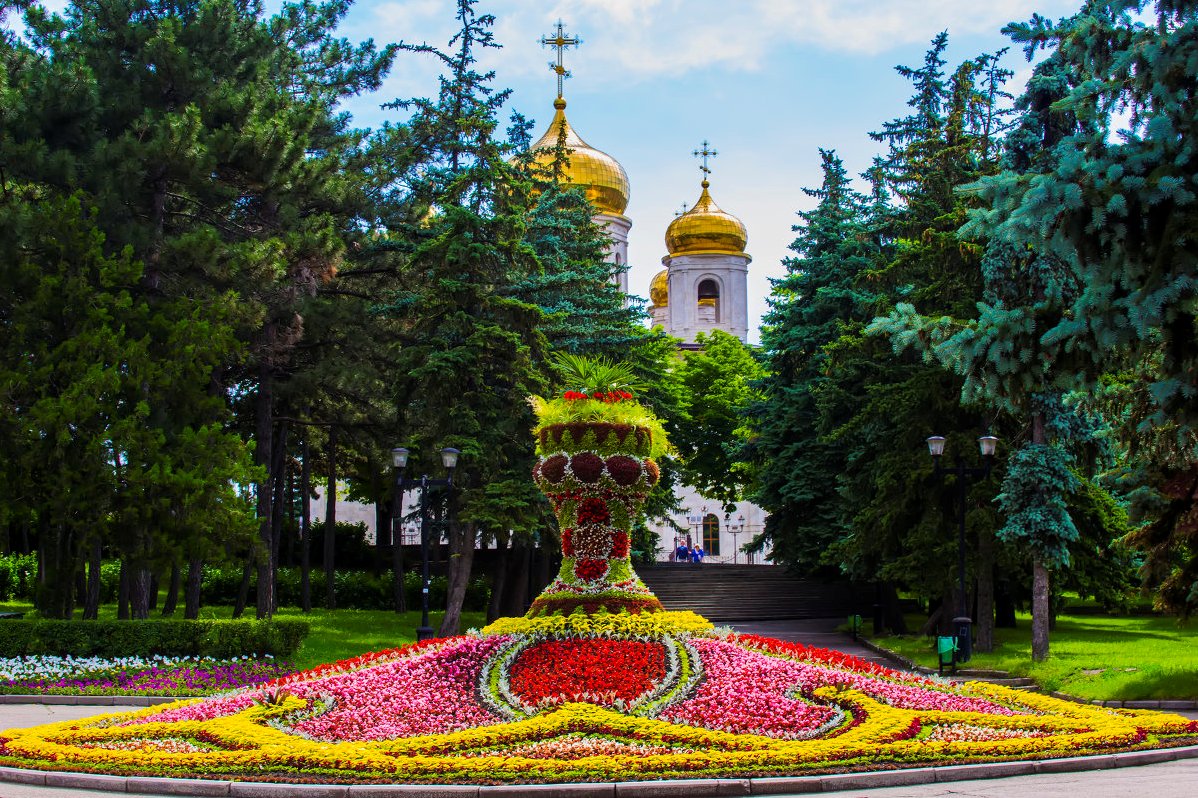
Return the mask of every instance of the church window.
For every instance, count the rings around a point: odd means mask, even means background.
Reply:
[[[701,308],[711,308],[714,316],[713,320],[718,323],[720,320],[719,286],[716,280],[708,278],[703,280],[698,284],[697,293],[698,306]]]
[[[705,554],[709,556],[718,556],[720,553],[720,525],[718,517],[714,514],[707,514],[703,521],[703,546]]]

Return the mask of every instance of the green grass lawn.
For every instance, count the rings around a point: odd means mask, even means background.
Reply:
[[[372,610],[329,610],[315,608],[307,615],[297,608],[283,607],[276,617],[308,621],[312,629],[293,660],[297,668],[304,669],[374,651],[395,647],[415,641],[421,615],[418,610],[399,615],[392,611]],[[225,606],[201,607],[201,618],[231,618],[233,608]],[[461,629],[485,626],[485,614],[480,612],[463,612]],[[33,612],[32,605],[27,603],[0,603],[0,612]],[[103,605],[100,609],[100,617],[116,619],[116,605]],[[438,628],[444,612],[431,612],[430,623],[434,630]],[[242,618],[252,619],[255,611],[250,606]],[[181,607],[174,617],[182,618]],[[159,617],[153,611],[151,617]]]
[[[1005,670],[1013,675],[1031,677],[1046,691],[1059,691],[1087,699],[1115,700],[1198,699],[1198,626],[1181,624],[1174,618],[1147,616],[1113,617],[1097,615],[1061,615],[1050,637],[1050,657],[1043,663],[1031,662],[1030,617],[1021,613],[1016,629],[997,629],[994,653],[975,653],[967,668]],[[937,667],[931,638],[910,636],[875,637],[874,642],[929,667]],[[923,617],[914,620],[916,626],[923,622]]]

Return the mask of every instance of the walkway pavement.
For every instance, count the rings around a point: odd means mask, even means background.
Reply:
[[[769,621],[735,621],[727,624],[740,633],[761,635],[789,642],[796,642],[818,647],[832,649],[892,668],[897,667],[894,663],[867,649],[844,632],[838,631],[837,627],[845,623],[844,618],[827,618]]]

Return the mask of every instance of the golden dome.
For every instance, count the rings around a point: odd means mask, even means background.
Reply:
[[[555,114],[548,130],[532,147],[535,162],[544,167],[551,167],[561,125],[565,127],[565,143],[568,163],[564,170],[566,182],[575,184],[583,188],[587,198],[600,213],[622,215],[627,206],[630,186],[627,175],[620,163],[605,153],[592,147],[582,140],[568,123],[564,112],[566,101],[559,97],[554,102]]]
[[[674,255],[717,252],[743,254],[747,243],[747,232],[743,223],[735,217],[721,210],[713,201],[708,191],[709,181],[703,180],[701,197],[693,207],[673,220],[667,228],[665,239],[669,254]]]
[[[654,276],[651,282],[650,289],[650,298],[651,302],[654,307],[668,307],[668,270],[662,270]]]

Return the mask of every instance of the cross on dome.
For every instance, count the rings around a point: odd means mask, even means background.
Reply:
[[[701,142],[701,149],[697,149],[692,152],[693,157],[698,157],[702,159],[701,170],[704,176],[703,182],[705,187],[707,183],[707,177],[711,172],[707,162],[709,158],[718,156],[718,152],[710,148],[710,144],[706,139]]]
[[[570,47],[579,45],[583,42],[580,37],[572,36],[564,32],[563,22],[559,19],[556,25],[555,35],[549,36],[544,36],[539,40],[542,45],[556,49],[556,62],[549,62],[549,66],[555,73],[557,77],[557,96],[559,100],[563,97],[563,85],[564,79],[570,77],[571,73],[564,67],[563,58],[563,52]]]

